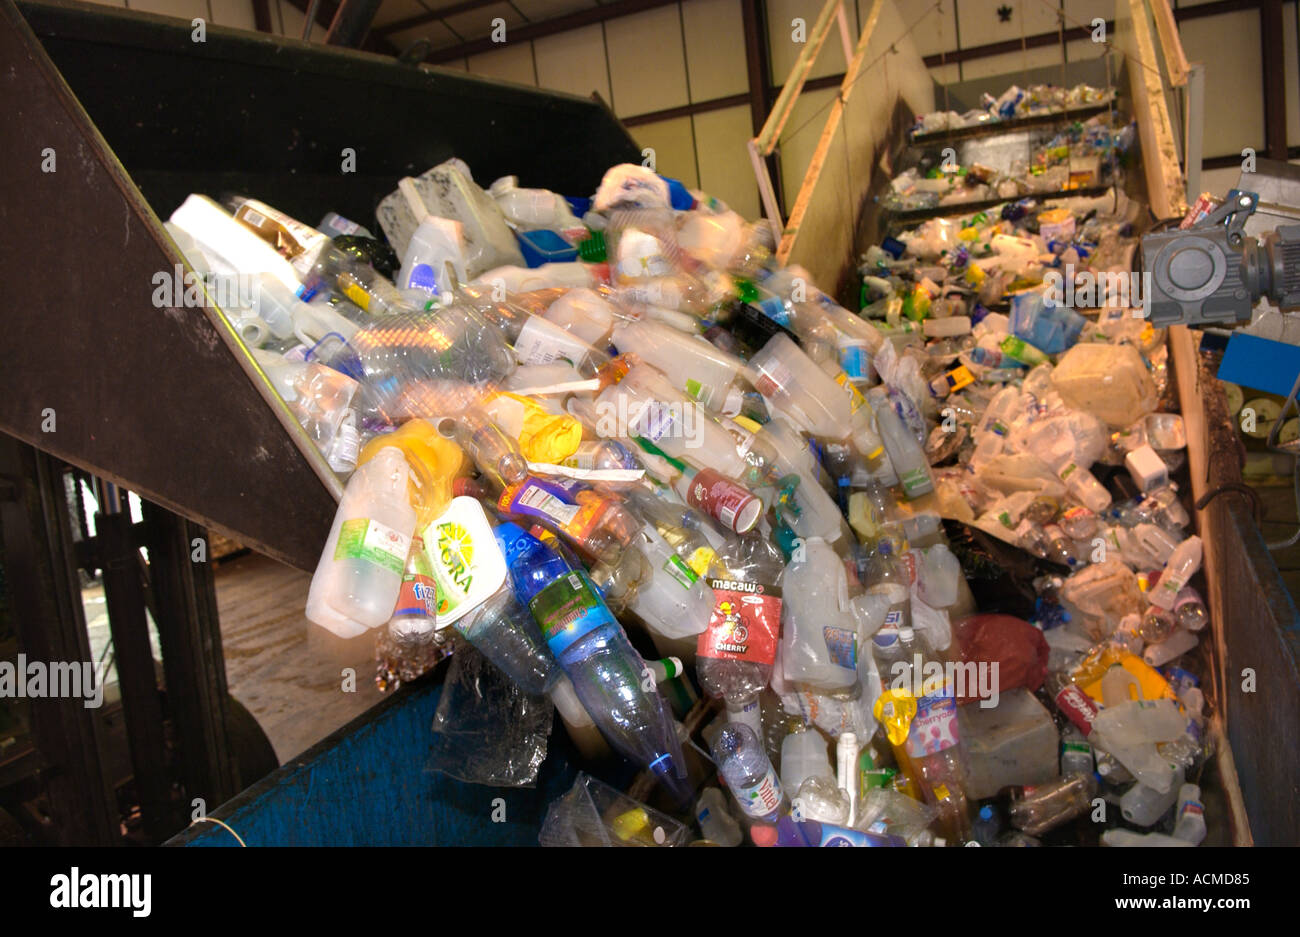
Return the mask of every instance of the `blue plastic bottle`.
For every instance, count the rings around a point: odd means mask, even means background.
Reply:
[[[655,687],[652,676],[584,570],[571,564],[562,553],[509,521],[498,526],[495,534],[506,556],[516,596],[532,612],[552,653],[571,681],[579,699],[611,746],[629,759],[650,769],[673,796],[684,803],[690,797],[683,756],[668,706]]]

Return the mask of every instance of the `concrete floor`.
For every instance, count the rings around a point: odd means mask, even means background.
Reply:
[[[254,553],[220,564],[214,572],[228,683],[231,694],[251,712],[266,733],[283,764],[375,705],[382,697],[374,683],[373,634],[348,642],[333,640],[323,630],[309,623],[303,614],[311,576]]]

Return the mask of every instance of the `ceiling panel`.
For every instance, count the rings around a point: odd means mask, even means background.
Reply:
[[[594,0],[514,0],[514,6],[532,22],[537,22],[557,18],[580,10],[592,8],[598,5]]]
[[[419,0],[383,0],[373,20],[373,27],[380,27],[405,19],[427,13],[429,8]]]
[[[472,11],[444,18],[447,27],[466,40],[480,39],[490,36],[493,30],[493,21],[498,18],[505,21],[507,28],[506,39],[509,43],[509,27],[523,25],[526,20],[508,3],[499,3]]]
[[[385,38],[401,51],[418,39],[425,38],[429,40],[433,49],[445,48],[460,44],[460,40],[439,21],[433,22],[388,35]]]

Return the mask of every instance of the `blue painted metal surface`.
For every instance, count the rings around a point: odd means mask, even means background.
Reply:
[[[489,846],[534,845],[549,804],[568,790],[580,769],[576,752],[558,721],[549,741],[548,754],[534,789],[497,788],[463,783],[426,770],[433,719],[441,691],[445,666],[423,681],[410,685],[211,813],[234,829],[249,846],[456,845]],[[232,835],[214,823],[198,823],[171,840],[168,845],[238,846]],[[498,797],[504,804],[504,816],[498,823],[492,820]],[[625,787],[625,779],[604,779]]]
[[[1221,380],[1234,382],[1244,387],[1286,397],[1290,391],[1300,370],[1300,347],[1238,332],[1230,336],[1217,376]]]

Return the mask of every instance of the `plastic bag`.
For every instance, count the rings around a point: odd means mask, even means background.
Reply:
[[[545,761],[554,708],[548,697],[528,695],[473,647],[458,641],[433,722],[433,738],[426,770],[443,773],[460,781],[500,787],[535,787],[540,766]]]
[[[994,614],[978,614],[962,620],[957,627],[957,639],[962,652],[962,661],[994,664],[997,687],[992,691],[999,696],[1019,687],[1035,692],[1046,677],[1050,648],[1041,632],[1028,622],[1010,615]],[[968,693],[961,701],[966,702],[975,698]]]
[[[692,837],[688,827],[660,812],[623,794],[612,787],[580,771],[571,790],[550,805],[539,836],[541,846],[685,846]]]

